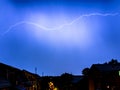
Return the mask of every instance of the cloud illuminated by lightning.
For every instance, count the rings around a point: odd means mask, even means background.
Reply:
[[[13,29],[14,28],[18,26],[23,24],[27,24],[35,26],[43,30],[59,30],[67,26],[73,25],[75,23],[81,19],[85,17],[98,16],[104,16],[102,17],[111,16],[119,16],[120,14],[118,13],[91,13],[89,14],[85,14],[81,15],[77,18],[70,22],[60,25],[56,27],[46,27],[42,25],[32,22],[26,21],[21,21],[15,24],[10,26],[2,35],[3,36]]]

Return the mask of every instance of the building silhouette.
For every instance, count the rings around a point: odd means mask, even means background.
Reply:
[[[89,90],[120,90],[120,63],[114,63],[116,64],[112,63],[114,64],[109,64],[105,63],[107,64],[93,64],[90,69],[88,78],[89,80]]]
[[[21,70],[17,68],[13,67],[12,66],[1,63],[0,64],[0,90],[40,90],[40,76],[36,74],[31,73],[25,70]],[[34,87],[36,84],[37,88]]]

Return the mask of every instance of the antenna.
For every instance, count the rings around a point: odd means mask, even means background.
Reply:
[[[44,76],[44,72],[42,72],[42,76]]]
[[[37,74],[37,67],[35,67],[35,74]]]

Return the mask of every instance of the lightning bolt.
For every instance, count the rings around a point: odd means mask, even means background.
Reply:
[[[79,16],[79,17],[68,23],[63,24],[56,27],[51,27],[53,28],[46,27],[33,22],[25,21],[21,21],[15,24],[10,26],[2,35],[3,36],[9,32],[14,28],[18,26],[23,24],[27,24],[32,25],[44,30],[59,30],[65,27],[65,26],[69,26],[75,23],[81,19],[85,17],[98,16],[104,16],[102,17],[111,16],[119,16],[120,14],[118,13],[92,13],[88,14],[84,14]]]

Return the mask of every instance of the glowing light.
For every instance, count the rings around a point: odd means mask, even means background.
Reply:
[[[110,87],[108,84],[107,86],[108,90]]]
[[[118,71],[119,77],[120,75],[120,71]]]
[[[35,26],[43,30],[59,30],[67,26],[69,26],[75,23],[84,17],[98,16],[105,16],[103,17],[108,16],[119,16],[119,13],[92,13],[90,14],[84,14],[79,16],[79,17],[68,23],[63,24],[56,27],[51,27],[53,28],[49,27],[46,27],[37,23],[26,21],[21,21],[17,23],[15,23],[15,24],[10,26],[2,35],[3,36],[13,29],[13,28],[23,24],[27,24]]]

